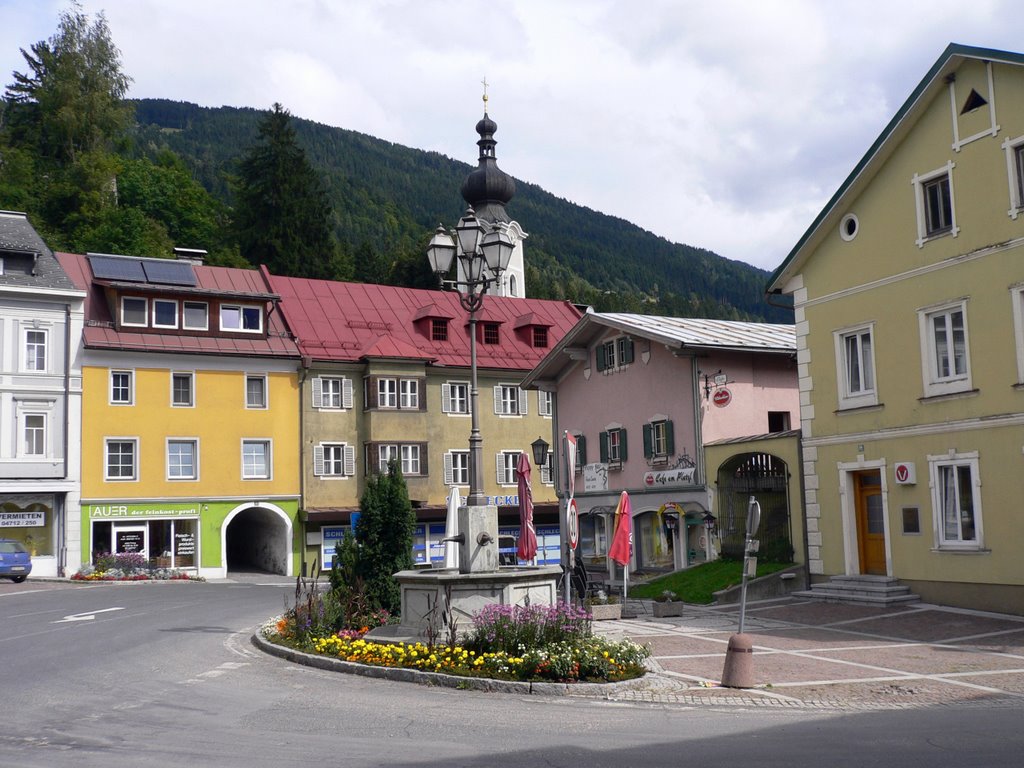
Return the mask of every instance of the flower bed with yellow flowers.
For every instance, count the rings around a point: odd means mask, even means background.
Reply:
[[[614,642],[592,636],[581,642],[561,642],[534,649],[523,648],[517,655],[503,651],[479,653],[460,645],[452,646],[436,644],[432,647],[422,643],[383,644],[365,640],[331,636],[314,640],[312,649],[315,653],[351,662],[383,667],[401,668],[471,677],[481,677],[501,680],[579,682],[614,682],[641,677],[645,672],[644,661],[649,654],[648,649],[630,641]]]

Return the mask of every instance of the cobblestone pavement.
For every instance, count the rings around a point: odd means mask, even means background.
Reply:
[[[653,618],[650,602],[630,601],[628,608],[636,608],[637,618],[595,622],[595,631],[612,639],[628,638],[651,647],[654,672],[647,685],[614,693],[615,700],[701,706],[744,706],[857,710],[952,706],[1024,707],[1024,617],[961,610],[923,604],[882,608],[786,598],[747,604],[744,629],[753,642],[753,689],[734,689],[720,686],[729,638],[738,631],[739,606],[709,607],[688,605],[682,618]]]

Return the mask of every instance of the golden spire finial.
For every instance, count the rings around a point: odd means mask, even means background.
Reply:
[[[487,109],[487,105],[488,99],[487,90],[488,84],[485,76],[481,82],[483,86],[483,95],[482,99],[484,104],[484,110],[486,114]]]

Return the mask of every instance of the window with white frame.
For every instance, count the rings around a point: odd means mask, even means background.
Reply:
[[[271,441],[264,439],[242,440],[242,479],[271,479]]]
[[[322,477],[352,477],[355,473],[355,459],[353,446],[343,443],[322,443],[314,447],[314,475]]]
[[[464,415],[469,414],[469,386],[468,382],[459,382],[447,382],[442,384],[442,412],[447,414]]]
[[[194,407],[194,374],[191,372],[173,372],[171,378],[171,403],[173,407]]]
[[[122,297],[121,302],[121,324],[127,326],[146,326],[148,314],[148,300],[140,297]]]
[[[268,406],[267,391],[267,377],[264,375],[246,375],[245,380],[245,401],[247,409],[266,409]]]
[[[966,304],[965,300],[954,304],[920,311],[919,316],[925,396],[933,396],[969,391],[972,387],[970,367]]]
[[[502,451],[496,455],[497,484],[502,485],[517,485],[516,469],[521,451]]]
[[[377,447],[377,457],[376,468],[379,473],[387,473],[389,463],[393,460],[398,461],[398,444],[379,444]]]
[[[196,480],[198,476],[198,441],[194,439],[167,439],[167,480]]]
[[[1015,138],[1003,140],[1002,147],[1006,154],[1007,172],[1009,195],[1009,207],[1007,213],[1012,219],[1016,219],[1024,209],[1024,135]]]
[[[37,413],[26,413],[23,417],[24,440],[23,445],[23,455],[30,456],[44,456],[46,452],[46,415]]]
[[[263,312],[262,307],[256,305],[228,304],[222,304],[220,308],[220,327],[222,331],[230,331],[252,333],[262,333],[262,327]]]
[[[526,393],[517,386],[508,384],[494,385],[494,411],[496,415],[510,416],[523,415],[527,414],[526,401]]]
[[[346,377],[315,377],[312,381],[312,399],[314,408],[323,409],[348,409],[352,408],[353,393],[351,380]]]
[[[178,324],[178,303],[172,300],[154,299],[152,303],[152,324],[154,327],[167,328],[177,328]]]
[[[917,244],[920,248],[930,239],[949,234],[956,236],[959,230],[956,224],[954,195],[952,182],[954,163],[948,162],[945,166],[923,175],[915,174],[912,180],[916,200],[917,222]]]
[[[644,456],[654,463],[665,463],[669,457],[675,453],[674,444],[674,433],[672,421],[661,417],[654,417],[652,421],[643,425]]]
[[[841,409],[877,405],[874,356],[873,325],[858,328],[839,331],[834,334],[834,338],[837,368],[839,406]]]
[[[400,388],[400,408],[407,409],[419,409],[419,381],[415,379],[403,379],[399,382]]]
[[[377,381],[377,408],[395,408],[398,406],[397,395],[397,380],[393,378],[379,378]]]
[[[632,363],[635,355],[633,340],[625,335],[602,343],[597,346],[595,356],[596,367],[598,371],[612,371]]]
[[[977,452],[959,454],[951,452],[946,455],[928,457],[931,477],[935,542],[938,549],[983,549],[981,491]]]
[[[182,327],[191,330],[208,330],[208,317],[209,311],[207,302],[184,301],[183,304]]]
[[[401,466],[403,475],[408,476],[415,476],[421,474],[421,463],[420,459],[421,453],[419,444],[406,444],[400,446]]]
[[[43,330],[27,330],[25,337],[25,370],[45,372],[47,369],[47,331]]]
[[[469,485],[469,452],[464,450],[454,451],[455,450],[444,453],[444,483],[448,486],[464,486]]]
[[[551,417],[553,414],[553,393],[551,392],[538,390],[538,414],[544,417]]]
[[[110,481],[130,481],[137,480],[137,462],[138,442],[137,438],[106,438],[105,443],[105,468],[104,479]]]
[[[132,405],[134,401],[134,390],[133,386],[134,378],[132,371],[116,370],[110,371],[110,403],[118,405]]]
[[[616,424],[609,426],[599,434],[600,462],[608,465],[612,468],[619,468],[627,458],[627,447],[626,430]]]

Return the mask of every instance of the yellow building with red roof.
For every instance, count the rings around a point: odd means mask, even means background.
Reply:
[[[279,300],[260,271],[203,266],[194,252],[181,251],[179,259],[151,259],[122,256],[58,254],[59,261],[76,286],[87,291],[82,363],[82,561],[89,562],[102,553],[138,552],[158,565],[221,578],[232,571],[257,570],[294,576],[300,568],[298,402],[298,351],[278,313]]]

